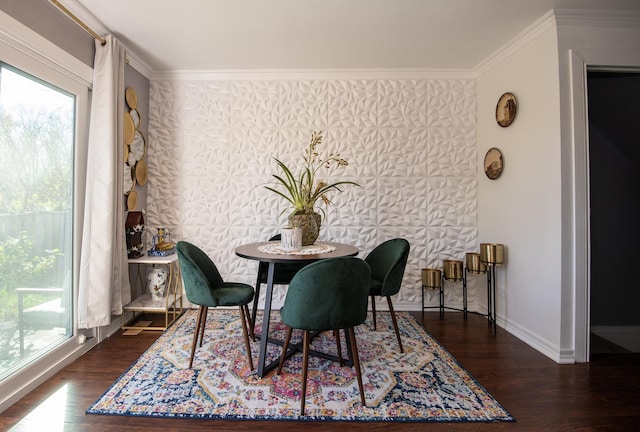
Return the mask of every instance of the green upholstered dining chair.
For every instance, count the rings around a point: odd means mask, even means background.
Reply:
[[[385,241],[374,248],[365,258],[371,269],[371,283],[369,293],[371,299],[374,330],[376,330],[376,320],[375,297],[380,296],[386,297],[394,327],[401,353],[403,348],[391,297],[399,292],[401,285],[409,253],[410,247],[409,243],[406,239],[400,238],[396,238]]]
[[[307,261],[302,263],[276,263],[274,269],[274,285],[288,285],[296,273],[303,267],[309,263]],[[258,303],[261,285],[267,283],[268,269],[268,262],[259,262],[257,278],[255,286],[255,300],[253,303],[251,318],[251,326],[252,330],[255,330],[255,322],[257,313]],[[279,241],[281,238],[281,234],[276,234],[269,239],[269,241]]]
[[[208,308],[222,306],[239,306],[241,322],[250,370],[254,370],[249,339],[248,320],[249,313],[248,306],[254,296],[254,288],[250,285],[237,282],[224,282],[216,266],[206,253],[194,245],[185,241],[179,241],[176,247],[186,295],[190,302],[199,306],[190,359],[189,368],[192,368],[198,337],[200,335],[200,346],[202,346],[206,324]]]
[[[301,415],[304,415],[307,379],[309,351],[311,332],[333,331],[336,336],[340,330],[344,330],[346,339],[350,344],[351,359],[355,367],[362,405],[365,405],[364,392],[355,336],[354,328],[366,321],[370,274],[369,266],[361,259],[353,257],[342,257],[326,259],[309,264],[298,272],[291,280],[283,306],[280,312],[282,322],[288,327],[277,374],[281,373],[293,329],[303,329],[303,370],[301,400]],[[338,353],[342,365],[341,353]]]

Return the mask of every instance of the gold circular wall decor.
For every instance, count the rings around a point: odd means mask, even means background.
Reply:
[[[504,165],[503,157],[501,151],[496,148],[492,148],[487,151],[484,160],[484,168],[486,176],[490,179],[493,180],[497,179],[502,173]]]
[[[128,105],[131,109],[137,109],[138,103],[137,93],[136,92],[134,88],[128,87],[125,91],[125,98]]]
[[[135,190],[133,190],[128,194],[127,201],[127,210],[129,211],[134,210],[137,206],[138,199],[137,194]]]
[[[135,167],[135,174],[136,180],[138,184],[142,185],[146,184],[147,180],[147,167],[146,163],[144,159],[138,161]]]
[[[496,110],[495,114],[498,125],[502,127],[507,127],[512,124],[516,116],[517,108],[517,101],[515,96],[512,92],[507,92],[502,95],[499,99],[496,106]]]
[[[135,134],[136,128],[133,120],[129,113],[130,112],[124,112],[124,142],[127,146],[133,141]]]

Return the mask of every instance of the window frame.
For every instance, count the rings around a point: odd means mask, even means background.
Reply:
[[[61,344],[4,380],[0,384],[0,413],[98,343],[95,330],[79,331],[77,327],[77,290],[84,206],[90,101],[93,71],[90,67],[0,10],[0,60],[33,76],[50,83],[74,95],[76,99],[75,113],[74,172],[73,197],[73,237],[72,242],[73,260],[73,292],[72,297],[73,305],[72,336]]]

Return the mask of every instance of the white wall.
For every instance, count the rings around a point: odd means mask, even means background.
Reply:
[[[478,156],[481,160],[488,148],[497,147],[504,153],[505,167],[503,175],[496,181],[487,180],[480,167],[478,189],[478,222],[479,242],[501,242],[507,246],[506,264],[498,272],[498,320],[500,325],[555,361],[565,363],[588,360],[589,259],[588,238],[587,106],[585,90],[585,70],[588,65],[608,68],[625,67],[640,67],[640,51],[637,46],[640,36],[640,16],[636,14],[613,14],[601,11],[586,14],[573,11],[557,11],[543,17],[482,67],[478,82]],[[511,126],[505,129],[499,127],[494,121],[495,102],[505,90],[517,94],[519,104],[517,118]]]
[[[482,165],[478,171],[478,229],[480,242],[504,243],[506,250],[505,266],[498,267],[497,284],[497,314],[500,325],[548,356],[558,361],[560,348],[561,298],[561,190],[559,89],[556,32],[552,20],[546,20],[514,46],[504,50],[501,55],[484,68],[482,75],[478,77],[478,155],[481,160],[489,148],[496,147],[503,151],[504,169],[501,177],[493,181],[486,177]],[[515,93],[518,103],[517,115],[510,127],[502,128],[495,122],[495,109],[499,96],[508,91]]]
[[[299,165],[312,130],[325,130],[325,139],[319,151],[338,151],[351,163],[331,178],[358,181],[362,188],[346,187],[344,193],[330,195],[336,206],[329,211],[327,221],[321,231],[320,240],[339,241],[358,245],[362,258],[376,245],[389,238],[404,237],[410,241],[411,250],[401,292],[394,302],[398,310],[419,310],[421,301],[421,268],[440,267],[445,258],[464,259],[465,252],[477,249],[476,206],[477,169],[475,111],[476,83],[473,79],[440,77],[408,79],[338,78],[325,75],[314,78],[290,76],[283,74],[267,75],[268,79],[233,77],[219,78],[207,76],[173,77],[152,81],[150,91],[149,170],[147,219],[149,227],[166,226],[174,233],[174,240],[183,239],[196,243],[211,255],[224,277],[254,284],[257,264],[234,256],[234,248],[240,244],[266,240],[284,226],[285,216],[277,217],[284,206],[284,201],[262,187],[275,171],[272,156]],[[449,304],[460,306],[461,284],[451,286]],[[278,290],[274,298],[276,305],[283,300],[284,290]],[[471,287],[470,302],[475,299],[475,290]]]

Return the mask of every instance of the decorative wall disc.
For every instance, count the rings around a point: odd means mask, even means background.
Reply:
[[[133,174],[132,169],[132,167],[126,164],[124,164],[123,177],[123,189],[125,194],[129,193],[135,186]]]
[[[137,163],[135,169],[135,176],[138,184],[142,185],[146,184],[147,180],[147,167],[146,163],[144,159],[137,161]]]
[[[496,108],[496,120],[498,124],[502,127],[508,127],[514,120],[516,115],[517,109],[517,103],[514,93],[507,92],[502,95],[498,101]]]
[[[130,151],[128,155],[128,160],[126,161],[129,166],[133,169],[135,166],[137,162],[137,161],[134,154]]]
[[[137,194],[135,190],[132,190],[129,194],[127,198],[127,210],[131,211],[136,209],[138,200]]]
[[[140,126],[140,117],[139,112],[135,109],[131,109],[129,112],[130,115],[134,123],[135,128],[138,129]]]
[[[136,110],[138,105],[138,100],[136,90],[130,87],[125,90],[125,98],[127,103],[130,108]]]
[[[485,156],[484,165],[485,173],[489,179],[494,180],[498,178],[501,174],[503,169],[504,163],[502,154],[500,150],[496,148],[490,148]]]
[[[130,145],[130,152],[133,156],[136,162],[141,160],[144,158],[146,151],[146,142],[142,133],[136,129],[133,141]]]
[[[127,146],[133,141],[136,129],[132,118],[128,112],[125,112],[124,117],[124,142]]]

